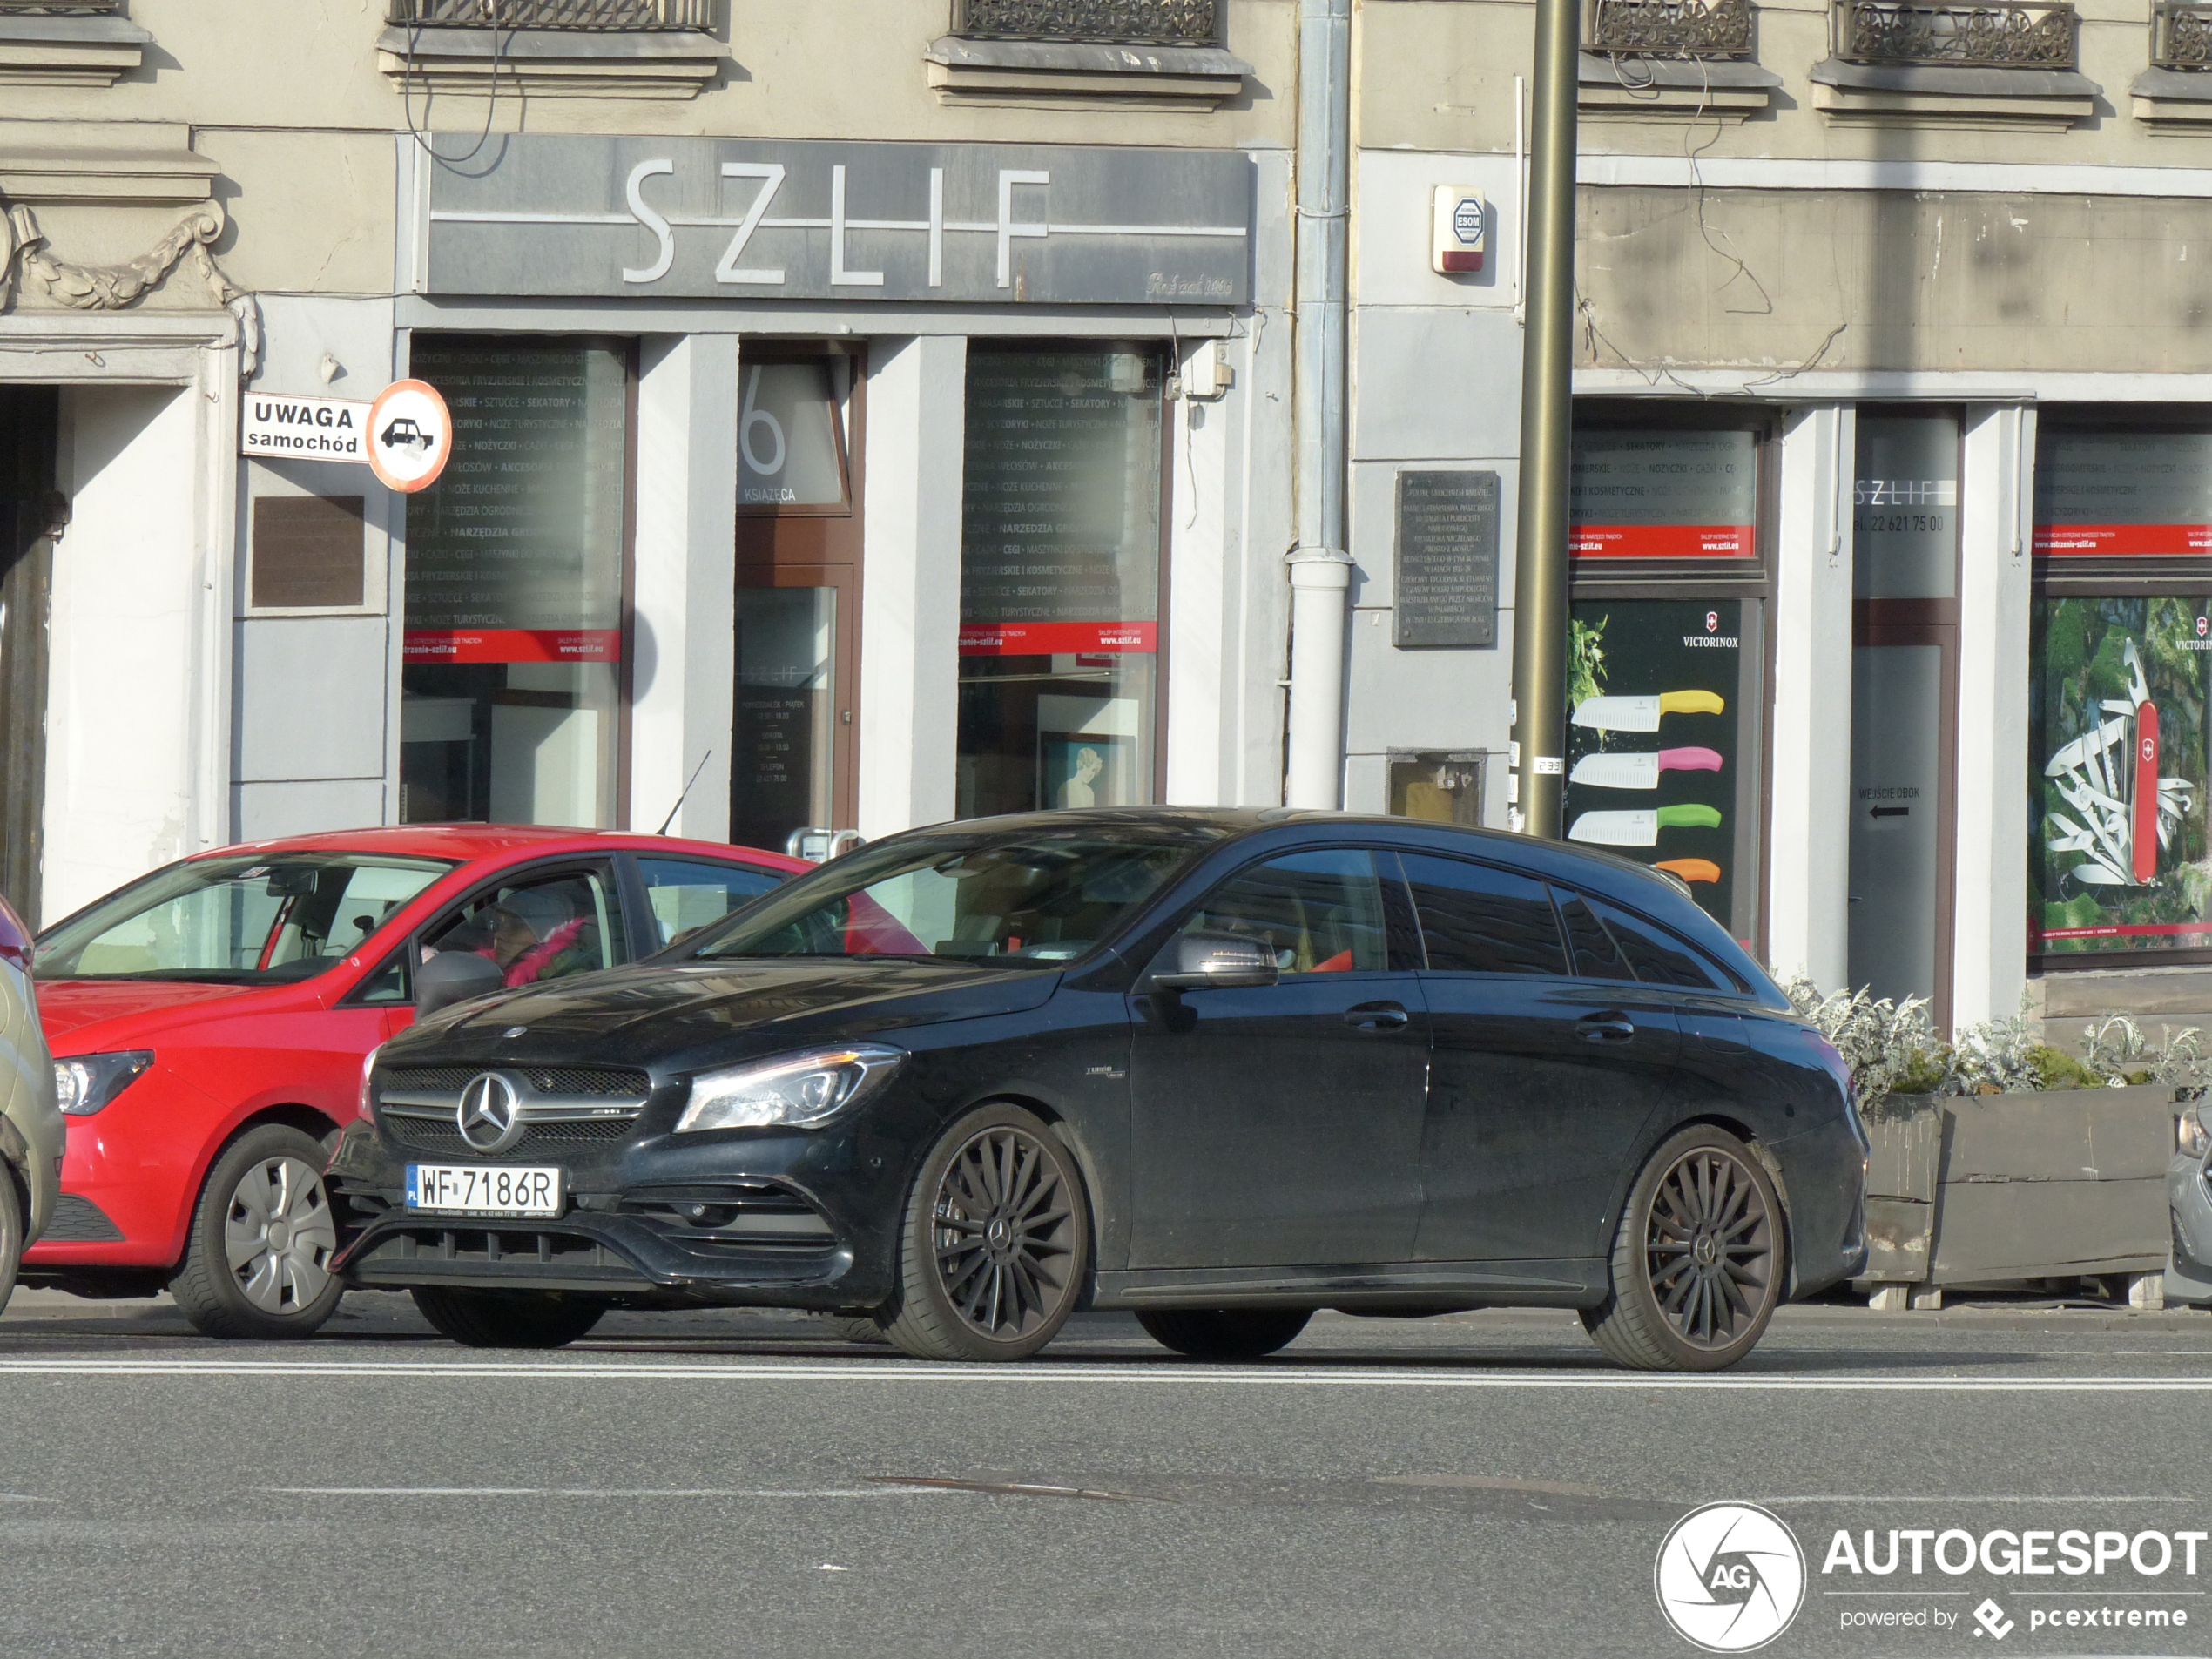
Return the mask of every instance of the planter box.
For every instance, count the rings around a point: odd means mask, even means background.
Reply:
[[[2175,1108],[2170,1085],[1963,1097],[1892,1096],[1868,1125],[1872,1147],[1868,1176],[1869,1280],[1944,1285],[2163,1270],[2169,1239],[2164,1174],[2173,1149]]]

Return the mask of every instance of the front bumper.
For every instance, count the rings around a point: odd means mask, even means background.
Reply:
[[[602,1295],[629,1306],[767,1306],[853,1312],[879,1305],[889,1297],[894,1179],[876,1179],[889,1161],[856,1157],[850,1137],[798,1133],[771,1136],[647,1135],[618,1146],[490,1157],[421,1150],[388,1140],[364,1121],[347,1130],[327,1176],[341,1232],[334,1269],[351,1286],[381,1289],[428,1287],[558,1291]],[[549,1218],[489,1217],[407,1211],[403,1202],[408,1163],[558,1165],[564,1174],[562,1213]]]
[[[2212,1187],[2208,1186],[2205,1159],[2179,1154],[2170,1162],[2168,1180],[2171,1242],[2164,1291],[2167,1301],[2197,1305],[2212,1304]]]

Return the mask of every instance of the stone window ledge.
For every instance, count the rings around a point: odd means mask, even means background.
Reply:
[[[931,85],[941,104],[1084,109],[1123,109],[1210,111],[1241,94],[1252,66],[1220,47],[1025,42],[973,39],[946,35],[924,51]]]
[[[1600,120],[1689,118],[1738,123],[1770,109],[1772,94],[1783,85],[1781,77],[1752,63],[1736,60],[1699,60],[1582,53],[1579,57],[1577,105],[1580,115]]]
[[[2134,117],[2155,132],[2202,133],[2212,130],[2212,70],[2177,70],[2151,67],[2135,78],[2130,87]]]
[[[2064,130],[2092,118],[2101,86],[2076,71],[2018,68],[1952,68],[1926,65],[1865,65],[1830,57],[1811,71],[1815,105],[1832,124],[1892,126],[1939,126],[2001,131]]]
[[[379,67],[397,91],[405,84],[410,91],[484,95],[496,73],[503,89],[518,88],[528,97],[689,99],[713,80],[729,61],[726,49],[712,37],[695,30],[595,31],[545,30],[496,30],[441,27],[414,30],[394,26],[387,29],[378,42]]]
[[[153,43],[152,34],[120,16],[14,15],[0,11],[0,85],[106,86],[142,65],[145,47]]]
[[[0,198],[12,203],[98,203],[185,204],[209,199],[219,165],[192,149],[190,128],[180,125],[0,121]]]

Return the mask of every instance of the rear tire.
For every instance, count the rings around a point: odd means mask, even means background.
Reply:
[[[1656,1149],[1631,1188],[1612,1252],[1608,1297],[1600,1307],[1580,1313],[1585,1327],[1608,1358],[1630,1369],[1683,1372],[1712,1371],[1730,1366],[1750,1353],[1767,1328],[1786,1282],[1786,1244],[1780,1202],[1765,1169],[1743,1141],[1720,1129],[1699,1124],[1678,1132]]]
[[[327,1271],[336,1248],[335,1222],[322,1177],[328,1149],[317,1138],[288,1124],[264,1123],[239,1136],[216,1160],[203,1185],[190,1229],[184,1263],[168,1285],[179,1308],[203,1335],[226,1339],[293,1339],[314,1334],[335,1310],[345,1286]]]
[[[1072,1312],[1087,1278],[1091,1232],[1087,1201],[1074,1159],[1053,1130],[1032,1114],[1010,1105],[991,1105],[968,1114],[942,1135],[917,1174],[902,1219],[894,1298],[883,1319],[884,1336],[910,1356],[934,1360],[1006,1361],[1028,1358],[1054,1339]]]
[[[1152,1338],[1171,1350],[1191,1359],[1216,1361],[1255,1359],[1282,1349],[1301,1334],[1312,1316],[1311,1309],[1260,1310],[1146,1310],[1136,1314],[1139,1324]]]
[[[415,1287],[410,1293],[418,1310],[440,1333],[462,1345],[478,1348],[549,1349],[562,1347],[580,1339],[595,1327],[607,1310],[604,1303],[557,1291],[516,1291]]]

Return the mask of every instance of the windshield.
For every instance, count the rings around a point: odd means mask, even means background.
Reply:
[[[448,860],[301,853],[271,855],[236,855],[196,860],[156,873],[51,930],[37,942],[34,974],[41,981],[94,979],[199,981],[242,984],[277,983],[309,978],[331,968],[362,944],[392,914],[455,867]]]
[[[1095,831],[1065,835],[1031,834],[1016,838],[945,835],[893,842],[847,856],[763,898],[697,942],[688,954],[700,959],[801,955],[860,958],[987,960],[1007,967],[1053,968],[1081,956],[1113,931],[1204,843],[1199,837],[1138,840],[1105,836]]]

